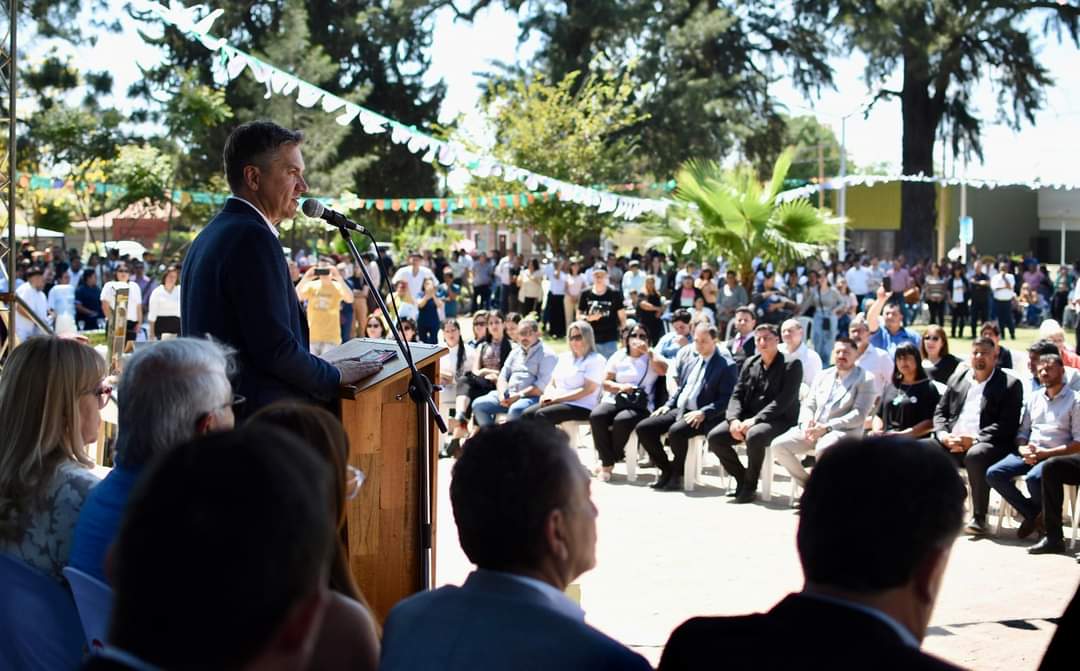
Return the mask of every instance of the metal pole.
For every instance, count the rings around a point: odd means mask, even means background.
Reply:
[[[9,0],[9,42],[7,58],[9,106],[8,115],[9,132],[8,137],[7,177],[8,181],[7,200],[8,228],[7,272],[8,338],[8,352],[15,348],[16,338],[17,305],[14,299],[16,264],[16,194],[15,190],[16,150],[16,73],[17,41],[16,37],[18,0]]]
[[[840,220],[840,231],[838,243],[838,258],[841,262],[845,259],[846,235],[846,179],[846,116],[841,118],[840,166],[839,170],[840,174],[840,188],[838,196],[838,213]]]
[[[825,187],[824,162],[824,153],[823,144],[818,143],[817,147],[818,157],[818,186],[819,190],[818,201],[818,205],[819,209],[824,209]]]
[[[1066,263],[1066,221],[1063,217],[1061,221],[1061,234],[1060,265],[1065,267]]]

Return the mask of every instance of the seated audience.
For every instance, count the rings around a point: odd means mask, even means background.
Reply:
[[[1042,502],[1040,487],[1044,460],[1066,452],[1071,448],[1080,452],[1080,410],[1075,393],[1064,385],[1064,366],[1060,357],[1054,354],[1044,354],[1039,359],[1037,371],[1042,387],[1031,395],[1024,405],[1023,417],[1016,439],[1017,449],[1007,454],[988,469],[986,476],[988,483],[1021,514],[1023,520],[1018,530],[1018,537],[1022,539],[1031,535],[1041,524],[1040,514]],[[1024,496],[1013,482],[1014,478],[1023,476],[1031,498]]]
[[[741,369],[746,360],[755,354],[755,338],[754,331],[756,324],[756,318],[752,307],[745,306],[736,308],[734,315],[735,332],[732,338],[725,343],[726,348],[738,367]]]
[[[381,671],[505,669],[650,669],[645,659],[584,623],[584,612],[563,593],[570,583],[595,566],[596,508],[590,497],[590,482],[565,434],[546,423],[527,420],[480,429],[454,466],[449,493],[462,549],[477,567],[461,586],[446,586],[409,597],[393,607],[385,625]]]
[[[68,563],[74,527],[89,492],[99,481],[91,472],[94,463],[86,453],[86,446],[97,440],[101,411],[112,391],[104,381],[107,371],[105,361],[90,347],[75,340],[47,336],[29,338],[9,354],[0,377],[0,505],[0,551],[63,583],[62,570]]]
[[[349,441],[341,422],[328,411],[322,408],[293,401],[281,401],[263,408],[251,416],[249,422],[289,432],[315,451],[320,459],[330,468],[330,503],[331,517],[337,530],[327,583],[330,599],[322,622],[310,665],[311,669],[373,670],[378,667],[379,647],[376,621],[349,567],[347,549],[342,536],[345,529],[347,503],[357,497],[364,481],[364,473],[349,463]]]
[[[939,451],[917,443],[891,438],[844,441],[830,449],[815,467],[803,496],[796,543],[806,583],[801,592],[787,596],[766,613],[732,617],[697,617],[682,624],[671,634],[660,661],[659,671],[677,671],[713,668],[721,651],[726,668],[863,670],[878,669],[883,671],[952,670],[956,667],[920,651],[963,514],[964,485],[947,458]]]
[[[465,395],[465,387],[464,378],[472,352],[470,347],[463,342],[460,326],[456,319],[451,318],[441,323],[442,339],[447,348],[447,352],[443,356],[440,364],[439,383],[442,387],[440,394],[440,404],[454,406],[458,395]]]
[[[670,362],[674,361],[680,350],[691,342],[692,336],[690,327],[691,315],[687,310],[680,309],[672,313],[670,324],[671,330],[662,336],[656,346],[656,350],[659,355]]]
[[[738,484],[735,494],[735,503],[748,503],[753,502],[766,449],[774,439],[795,425],[799,414],[798,394],[802,378],[802,363],[795,359],[789,360],[778,350],[778,336],[776,327],[770,324],[756,326],[755,335],[756,354],[747,360],[741,370],[726,411],[726,419],[708,433],[709,449],[717,454],[725,470],[735,478]],[[745,442],[749,465],[744,467],[734,449],[734,444]]]
[[[519,322],[517,342],[498,375],[495,390],[473,401],[473,411],[478,426],[484,426],[494,423],[495,415],[508,413],[510,420],[518,419],[525,410],[539,402],[540,397],[550,381],[556,362],[556,356],[549,352],[541,340],[537,322],[529,317]]]
[[[893,372],[894,364],[891,355],[886,351],[871,344],[869,330],[865,318],[861,315],[856,315],[849,324],[848,334],[851,340],[856,343],[857,349],[856,365],[872,375],[875,382],[875,388],[879,395],[888,383]]]
[[[558,356],[551,377],[551,385],[541,394],[539,403],[528,408],[522,416],[542,419],[554,425],[569,421],[588,421],[591,413],[598,403],[605,374],[606,359],[596,351],[592,327],[585,321],[575,321],[569,326],[567,337],[570,350]]]
[[[506,314],[504,321],[505,333],[512,343],[518,343],[518,335],[519,325],[522,320],[522,316],[520,313],[511,311]]]
[[[895,355],[895,369],[890,382],[883,392],[877,414],[873,419],[873,434],[916,439],[927,436],[933,429],[934,414],[941,396],[933,381],[928,376],[926,368],[921,364],[919,350],[908,342],[897,347]]]
[[[231,354],[213,341],[193,338],[181,338],[159,342],[139,350],[126,362],[118,387],[118,432],[115,446],[114,467],[100,484],[91,491],[75,528],[69,565],[106,582],[105,557],[116,536],[132,490],[151,459],[173,447],[211,431],[232,429],[235,421],[233,413],[234,397],[229,378],[232,367]]]
[[[812,451],[818,456],[844,438],[860,438],[863,434],[864,422],[876,398],[873,379],[855,364],[856,345],[848,337],[840,337],[835,341],[833,349],[834,366],[822,372],[801,405],[798,424],[774,439],[771,444],[774,458],[804,487],[809,476],[797,456]]]
[[[656,407],[658,384],[661,372],[667,372],[667,365],[649,350],[646,329],[641,325],[633,325],[623,329],[623,346],[607,360],[601,385],[603,393],[599,403],[591,412],[589,418],[594,445],[598,453],[600,466],[596,474],[602,480],[609,481],[615,463],[622,458],[627,443],[635,428]],[[635,404],[629,396],[638,388],[645,392],[646,402],[643,407],[639,398]]]
[[[1063,363],[1067,368],[1080,369],[1080,355],[1070,349],[1067,344],[1065,333],[1059,322],[1053,319],[1048,319],[1043,321],[1039,326],[1039,335],[1040,339],[1047,339],[1054,343],[1058,348]]]
[[[415,319],[404,317],[398,322],[397,327],[399,332],[403,340],[407,342],[417,343],[420,342],[418,335],[418,328]]]
[[[1043,385],[1039,377],[1038,370],[1039,361],[1043,355],[1060,355],[1059,346],[1047,339],[1034,341],[1028,348],[1028,369],[1031,375],[1024,387],[1025,403],[1032,393],[1041,389]],[[1064,370],[1064,385],[1076,392],[1080,393],[1080,370],[1066,366]]]
[[[1062,529],[1062,512],[1064,504],[1064,485],[1080,486],[1080,451],[1074,442],[1062,447],[1057,447],[1052,450],[1041,450],[1028,459],[1037,463],[1043,462],[1041,489],[1045,536],[1043,540],[1028,549],[1030,554],[1060,553],[1066,552]]]
[[[167,450],[150,465],[134,489],[107,569],[115,592],[108,645],[83,667],[89,671],[112,669],[306,669],[330,598],[325,585],[334,541],[334,526],[328,514],[331,488],[328,469],[309,448],[290,434],[252,425],[237,431],[217,433]]]
[[[960,359],[949,352],[948,340],[944,328],[935,324],[931,324],[924,330],[919,347],[921,355],[921,365],[931,379],[942,384],[946,384],[961,364]]]
[[[505,333],[505,324],[502,313],[497,310],[486,314],[484,333],[474,348],[470,369],[465,375],[465,394],[459,393],[456,402],[456,417],[455,438],[464,438],[468,418],[471,414],[471,402],[495,390],[499,373],[512,350],[513,343]]]
[[[870,344],[884,350],[891,356],[899,344],[906,343],[911,343],[918,347],[920,343],[919,336],[911,330],[904,327],[904,316],[902,306],[895,302],[886,302],[889,296],[883,287],[879,287],[876,299],[867,310],[866,319],[870,335]]]
[[[991,340],[994,345],[996,360],[996,367],[1003,369],[1013,369],[1013,361],[1011,351],[1007,348],[1000,345],[1001,332],[997,321],[987,321],[982,324],[980,328],[980,336]]]
[[[926,442],[950,454],[966,468],[971,489],[973,517],[964,529],[970,534],[985,534],[988,530],[986,519],[990,489],[986,479],[986,470],[1013,451],[1019,423],[1023,396],[1019,381],[996,367],[996,349],[993,341],[981,336],[973,342],[969,370],[952,378],[935,411],[933,432]]]
[[[481,342],[483,342],[487,334],[487,327],[489,312],[485,309],[475,310],[472,314],[472,324],[473,338],[467,343],[470,348],[474,349],[478,347]]]
[[[787,359],[798,359],[803,367],[803,384],[808,389],[812,388],[815,380],[823,368],[822,358],[815,350],[808,347],[805,341],[805,333],[801,323],[796,319],[788,319],[781,326],[781,339],[783,343],[781,351]],[[830,355],[832,350],[830,345]]]
[[[387,330],[381,318],[375,315],[372,315],[367,318],[364,331],[363,337],[373,339],[385,339],[389,337]]]
[[[640,444],[660,470],[658,480],[651,486],[655,489],[676,491],[683,488],[682,476],[690,437],[705,435],[722,420],[735,384],[737,369],[730,355],[717,345],[718,334],[715,327],[699,323],[694,332],[694,345],[696,356],[683,360],[684,370],[675,372],[681,382],[677,391],[649,417],[638,424],[636,430]],[[669,461],[660,440],[666,434],[674,459]]]

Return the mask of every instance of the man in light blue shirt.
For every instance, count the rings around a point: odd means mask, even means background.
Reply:
[[[868,309],[866,315],[867,324],[870,331],[870,344],[888,352],[890,357],[894,355],[897,347],[904,343],[910,343],[919,349],[920,339],[916,333],[904,327],[904,318],[902,308],[897,303],[886,303],[888,296],[883,287],[879,287],[877,297]]]
[[[558,358],[541,343],[538,323],[531,319],[524,319],[519,323],[518,341],[504,363],[496,383],[497,389],[478,398],[473,403],[474,416],[479,427],[495,423],[495,415],[508,413],[510,420],[518,419],[525,410],[537,402],[550,381]]]
[[[988,483],[1024,517],[1017,533],[1019,538],[1025,538],[1038,529],[1041,522],[1042,499],[1041,494],[1042,467],[1044,460],[1056,454],[1052,450],[1080,445],[1080,410],[1075,393],[1064,384],[1064,366],[1059,354],[1044,354],[1038,359],[1037,375],[1043,387],[1033,393],[1025,404],[1022,421],[1016,439],[1018,450],[1006,456],[989,468],[986,475]],[[1014,484],[1013,478],[1024,476],[1030,498],[1024,496]]]

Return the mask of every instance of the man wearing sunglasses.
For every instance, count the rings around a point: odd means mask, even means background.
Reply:
[[[81,512],[75,529],[69,565],[104,581],[104,562],[107,549],[116,537],[132,488],[151,459],[176,445],[210,432],[231,429],[235,423],[233,408],[244,400],[234,395],[228,374],[232,367],[231,354],[211,340],[178,338],[157,342],[137,351],[126,364],[117,393],[119,431],[117,437],[114,469],[91,492]],[[110,389],[104,386],[97,389],[101,406],[109,401]]]

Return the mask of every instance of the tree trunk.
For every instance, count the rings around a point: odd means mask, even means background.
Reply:
[[[940,115],[935,109],[936,103],[930,96],[930,68],[923,54],[908,54],[905,59],[904,85],[901,98],[903,126],[902,149],[902,171],[904,175],[922,174],[928,176],[934,175],[933,155],[937,126]],[[897,251],[905,255],[907,262],[914,262],[923,258],[933,258],[936,220],[936,187],[931,183],[902,182],[901,187],[901,220]]]

